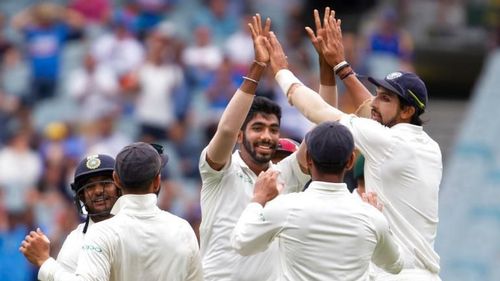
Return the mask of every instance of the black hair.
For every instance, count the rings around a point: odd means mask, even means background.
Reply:
[[[315,167],[320,173],[327,174],[339,174],[343,172],[348,162],[348,160],[343,163],[329,164],[319,163],[312,159],[313,162]]]
[[[250,109],[242,126],[240,129],[244,131],[247,125],[256,115],[261,114],[269,115],[271,114],[276,116],[278,120],[278,123],[280,123],[281,117],[281,109],[279,105],[273,101],[268,98],[260,96],[256,96],[254,99]]]
[[[406,107],[413,107],[415,108],[415,112],[412,116],[410,121],[410,125],[411,124],[419,126],[422,126],[424,122],[420,117],[420,115],[424,113],[424,111],[418,108],[405,99],[400,96],[401,95],[396,95],[398,98],[400,102],[400,109],[404,109]]]
[[[154,180],[155,180],[159,173],[152,178],[144,181],[125,185],[122,181],[122,188],[125,190],[137,192],[146,192],[148,191],[150,186]]]

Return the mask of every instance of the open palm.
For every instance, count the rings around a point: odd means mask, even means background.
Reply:
[[[266,47],[266,43],[268,39],[271,23],[271,21],[268,17],[263,28],[262,25],[261,18],[259,14],[254,15],[252,18],[252,22],[248,24],[252,35],[252,39],[254,44],[255,60],[258,62],[268,63],[270,58],[269,53]]]

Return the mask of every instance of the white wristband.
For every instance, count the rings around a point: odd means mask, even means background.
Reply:
[[[281,69],[276,73],[275,78],[275,79],[282,90],[286,96],[288,96],[288,92],[290,88],[293,84],[298,84],[302,85],[302,83],[290,70],[286,69]]]
[[[334,66],[333,69],[336,74],[338,70],[342,67],[346,65],[347,65],[349,64],[345,61],[341,61],[341,62]]]

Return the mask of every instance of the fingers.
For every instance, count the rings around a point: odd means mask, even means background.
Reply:
[[[366,192],[368,193],[363,193],[362,196],[363,201],[373,206],[379,210],[380,211],[382,211],[383,207],[383,203],[379,202],[377,194],[373,192]]]
[[[21,247],[24,248],[28,247],[29,243],[25,240],[23,240],[21,244]]]
[[[265,40],[264,39],[264,44],[267,49],[269,53],[270,55],[273,50],[273,48],[270,42],[271,41],[267,39],[269,38],[264,38]]]
[[[317,31],[322,28],[321,24],[321,20],[320,18],[319,11],[316,9],[314,9],[314,19],[316,31]]]
[[[337,28],[338,35],[341,39],[342,36],[341,25],[341,20],[339,19],[336,21],[337,25],[336,24]]]
[[[253,17],[256,18],[256,24],[257,26],[256,25],[258,32],[258,34],[262,34],[262,27],[261,18],[259,13],[255,13],[257,14]]]
[[[317,41],[316,37],[313,30],[309,27],[305,27],[305,29],[310,39],[313,43],[316,43]]]
[[[271,26],[271,20],[270,18],[266,18],[265,27],[264,25],[263,35],[267,37],[269,36],[269,34]]]
[[[323,27],[326,27],[328,24],[328,20],[330,16],[330,9],[331,8],[327,7],[326,6],[324,15],[323,20]]]
[[[249,28],[251,32],[252,40],[253,38],[254,42],[257,36],[255,29],[254,29],[252,24],[250,23],[247,24],[247,25]]]
[[[271,31],[270,33],[271,45],[273,49],[282,52],[280,53],[284,53],[282,47],[275,34]]]

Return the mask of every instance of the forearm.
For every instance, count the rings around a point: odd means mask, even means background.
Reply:
[[[331,106],[319,96],[316,92],[300,83],[300,82],[289,70],[283,69],[276,73],[276,80],[285,94],[287,94],[288,100],[295,107],[310,121],[317,124],[326,121],[336,121],[340,119],[344,113],[336,108]]]
[[[355,108],[357,108],[361,105],[368,99],[372,98],[370,91],[365,87],[357,77],[357,76],[353,74],[348,74],[352,71],[354,73],[350,66],[343,69],[338,74],[340,78],[346,77],[342,81],[345,86],[347,91],[351,97]]]
[[[47,259],[41,266],[38,273],[38,280],[43,281],[51,281],[66,280],[71,281],[76,280],[74,281],[85,280],[71,272],[67,271],[55,260],[52,258]]]
[[[336,82],[335,75],[331,66],[322,58],[319,59],[320,73],[320,83],[321,85],[330,86],[336,86]]]
[[[329,104],[330,105],[337,108],[338,106],[338,94],[336,85],[332,86],[328,86],[323,84],[320,84],[319,89],[319,94],[323,100]]]
[[[244,79],[243,83],[233,96],[223,113],[218,125],[216,133],[208,145],[207,156],[211,161],[220,164],[224,164],[230,156],[235,145],[238,133],[242,126],[253,101],[254,95],[258,84],[250,80]],[[264,67],[256,63],[253,63],[247,76],[245,76],[255,81],[259,81],[264,70]]]
[[[263,217],[262,213],[263,209],[262,205],[255,203],[250,203],[243,212],[236,225],[233,231],[231,242],[232,247],[241,255],[246,256],[255,254],[266,250],[271,242],[276,233],[273,230],[274,228],[271,223],[262,219]]]
[[[338,97],[336,83],[335,75],[332,68],[330,66],[324,59],[325,58],[319,57],[320,73],[320,79],[319,94],[326,102],[332,106],[337,107],[338,103]]]

